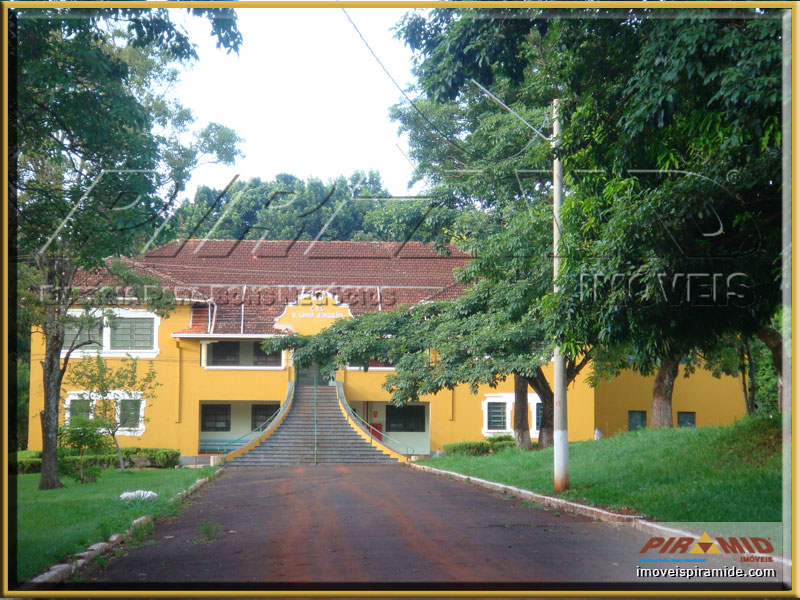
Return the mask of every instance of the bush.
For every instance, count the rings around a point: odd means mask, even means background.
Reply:
[[[489,454],[491,447],[489,443],[485,441],[465,441],[449,444],[445,444],[443,447],[445,454],[448,456],[456,454],[456,455],[477,456]]]
[[[133,459],[134,456],[139,457],[143,465],[159,468],[173,468],[179,464],[180,452],[174,449],[130,447],[132,448],[121,448],[126,467],[136,466]],[[9,472],[13,475],[20,474],[41,473],[41,451],[28,451],[9,454]],[[84,467],[108,467],[119,468],[119,459],[115,452],[99,454],[88,454],[84,456]],[[71,474],[77,466],[80,458],[69,448],[60,448],[58,451],[60,468],[65,476]]]
[[[496,453],[508,448],[512,448],[516,447],[516,442],[513,440],[502,440],[495,442],[492,446],[492,452]]]
[[[9,460],[9,471],[12,475],[16,474],[37,473],[41,472],[41,459],[37,458],[32,458],[26,459]]]
[[[142,452],[134,454],[130,454],[127,458],[123,454],[123,459],[132,466],[136,468],[144,468],[152,466],[152,462],[147,454]]]
[[[156,450],[154,463],[157,468],[173,468],[179,464],[180,452],[176,450],[166,449],[162,450]]]
[[[514,435],[509,434],[501,434],[503,435],[488,436],[484,439],[491,445],[493,445],[498,442],[515,441]]]

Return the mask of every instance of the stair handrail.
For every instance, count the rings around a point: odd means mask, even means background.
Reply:
[[[355,425],[370,436],[370,441],[374,439],[373,431],[381,434],[381,437],[389,440],[401,447],[405,447],[405,456],[408,461],[409,454],[414,454],[414,448],[409,446],[379,430],[370,424],[357,414],[348,403],[344,394],[343,386],[343,382],[337,380],[336,384],[337,394],[337,399],[348,415],[352,418]]]
[[[261,432],[258,437],[262,437],[268,433],[271,433],[281,423],[283,415],[290,409],[293,402],[295,383],[294,381],[289,381],[285,400],[278,410],[265,421],[254,429],[235,440],[229,442],[223,441],[220,446],[225,449],[239,442],[245,438],[256,432]],[[252,437],[232,450],[228,451],[224,457],[223,462],[230,460],[229,456],[244,446],[252,442]]]
[[[314,376],[314,393],[313,391],[314,399],[314,463],[316,466],[317,462],[318,443],[317,436],[317,382],[318,384],[317,375],[318,375],[315,371]]]

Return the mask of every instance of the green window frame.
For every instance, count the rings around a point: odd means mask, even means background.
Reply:
[[[76,325],[69,325],[65,327],[65,334],[62,349],[67,350],[74,344],[81,344],[90,340],[94,343],[86,346],[98,346],[102,347],[102,326],[99,318],[94,326],[81,328]]]
[[[151,316],[150,318],[119,318],[115,319],[111,329],[111,350],[151,350],[154,346],[154,320]]]
[[[253,365],[255,366],[282,367],[282,361],[281,352],[279,352],[268,354],[263,351],[259,342],[253,342]]]
[[[677,411],[677,427],[682,428],[680,427],[696,428],[696,412],[690,411]]]
[[[91,400],[87,398],[73,398],[70,402],[68,411],[70,420],[77,418],[91,418]]]
[[[265,403],[261,404],[255,404],[251,405],[251,431],[255,429],[276,413],[280,407],[280,403]]]
[[[386,432],[425,432],[425,405],[408,405],[400,407],[391,404],[387,404],[386,409]]]
[[[205,432],[226,431],[230,431],[231,427],[231,404],[203,404],[201,407],[201,431]]]
[[[141,425],[141,403],[144,401],[140,398],[124,398],[119,400],[119,424],[121,429],[138,429]]]
[[[487,430],[492,431],[503,431],[507,430],[506,410],[506,402],[493,402],[491,401],[487,403]]]
[[[632,411],[628,410],[628,431],[634,431],[638,429],[646,428],[646,411]]]
[[[240,343],[237,341],[218,341],[209,345],[209,349],[208,366],[240,366]]]
[[[536,430],[540,430],[541,426],[543,410],[543,405],[541,402],[537,402],[535,406],[535,426]]]

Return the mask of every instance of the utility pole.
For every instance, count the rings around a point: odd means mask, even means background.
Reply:
[[[558,346],[554,352],[553,360],[554,368],[554,433],[553,437],[554,453],[554,490],[558,492],[569,488],[568,455],[566,379],[566,367],[562,351]],[[560,213],[562,202],[563,174],[561,160],[556,156],[553,163],[554,213],[553,254],[554,268],[554,291],[558,291],[555,279],[558,275],[560,262],[559,255],[559,244],[561,229]],[[553,133],[551,137],[547,137],[475,80],[471,79],[472,83],[497,104],[514,116],[543,139],[550,142],[554,150],[558,147],[561,130],[559,114],[559,99],[553,99]]]
[[[567,421],[566,368],[563,354],[560,347],[556,347],[553,358],[554,372],[554,437],[553,441],[554,449],[554,490],[558,492],[569,488],[568,442]],[[559,243],[561,231],[561,223],[560,214],[562,202],[563,172],[561,160],[555,155],[553,166],[553,176],[554,200],[553,204],[554,216],[553,243],[554,291],[559,291],[555,279],[558,275],[560,263],[559,252]],[[561,131],[559,112],[559,99],[553,99],[553,130],[552,143],[553,149],[557,148]]]

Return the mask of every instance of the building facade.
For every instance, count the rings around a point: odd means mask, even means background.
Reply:
[[[94,331],[67,332],[96,342],[74,351],[71,361],[99,353],[113,364],[128,356],[138,358],[141,366],[152,360],[160,384],[154,398],[138,398],[122,389],[113,392],[125,424],[117,436],[123,446],[178,448],[185,457],[218,452],[254,438],[252,431],[280,408],[293,381],[341,387],[347,403],[360,418],[373,426],[386,445],[403,454],[426,455],[448,443],[513,432],[513,381],[507,380],[496,387],[480,386],[474,395],[466,385],[425,397],[419,404],[396,408],[382,384],[392,365],[373,364],[366,372],[354,366],[332,374],[296,369],[289,352],[266,355],[258,343],[265,338],[292,332],[312,335],[338,319],[430,300],[454,298],[464,292],[453,276],[453,269],[465,264],[470,257],[455,250],[447,257],[420,243],[340,242],[274,242],[214,240],[178,240],[126,262],[133,269],[156,277],[176,296],[176,309],[165,319],[134,303],[122,289],[112,325],[100,323]],[[568,389],[568,425],[570,441],[586,440],[648,425],[653,379],[627,372],[592,389],[581,374]],[[731,377],[716,378],[700,369],[689,378],[678,377],[673,395],[674,426],[726,425],[746,413],[738,379]],[[44,352],[44,337],[34,330],[31,351],[29,449],[41,449],[40,412],[43,408],[42,359]],[[64,384],[62,419],[92,412],[92,401],[68,384]],[[531,438],[537,439],[540,414],[538,396],[529,392]],[[552,364],[544,372],[552,383]]]

